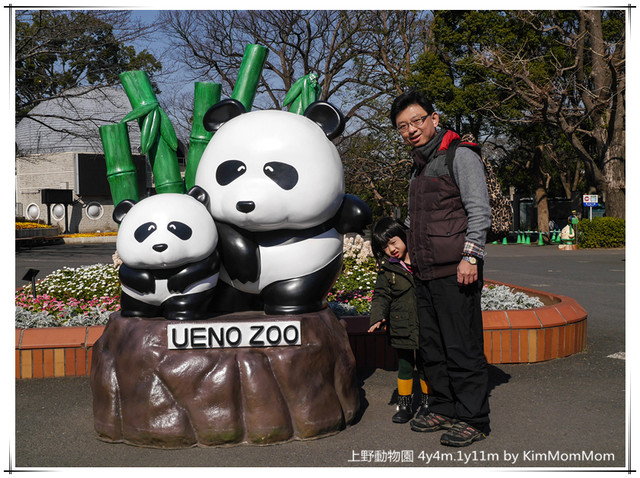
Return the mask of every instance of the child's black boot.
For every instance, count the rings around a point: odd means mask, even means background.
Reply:
[[[409,421],[413,416],[412,407],[412,395],[399,395],[397,405],[397,412],[393,415],[392,420],[395,423],[405,423]]]

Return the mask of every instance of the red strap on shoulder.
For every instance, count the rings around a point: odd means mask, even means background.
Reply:
[[[460,139],[460,136],[455,132],[451,130],[448,130],[444,135],[438,150],[440,151],[447,150],[452,141],[457,140],[455,139]]]

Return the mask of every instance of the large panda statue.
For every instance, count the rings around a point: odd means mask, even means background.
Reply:
[[[266,314],[298,314],[320,310],[326,306],[325,297],[340,273],[342,264],[343,234],[350,232],[362,233],[365,226],[371,223],[371,212],[367,205],[357,197],[345,194],[342,162],[331,140],[344,130],[344,119],[338,110],[326,102],[313,102],[302,115],[276,110],[246,112],[242,104],[230,98],[211,107],[204,118],[204,126],[215,133],[200,161],[194,181],[210,195],[209,209],[218,227],[222,265],[220,278],[236,292],[247,294],[240,298],[225,300],[223,283],[219,284],[216,305],[227,303],[234,309],[263,307]],[[227,286],[227,297],[234,296]]]
[[[117,251],[123,262],[118,273],[122,284],[121,303],[121,315],[127,317],[164,317],[171,320],[202,319],[208,317],[208,307],[212,297],[212,292],[218,281],[220,260],[217,248],[218,236],[215,224],[207,208],[209,199],[206,192],[196,186],[186,194],[165,193],[148,197],[137,203],[126,199],[117,205],[113,214],[114,221],[120,225],[116,245]]]

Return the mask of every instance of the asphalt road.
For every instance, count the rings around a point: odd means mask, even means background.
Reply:
[[[395,409],[389,402],[395,383],[395,372],[379,370],[360,378],[363,409],[358,422],[334,436],[316,440],[268,446],[242,446],[218,448],[194,448],[168,451],[101,442],[94,435],[89,382],[86,378],[16,380],[15,454],[11,461],[16,468],[99,467],[195,467],[385,467],[523,467],[578,468],[593,467],[597,469],[626,468],[625,361],[620,354],[625,352],[625,250],[595,250],[561,251],[551,246],[489,245],[485,271],[487,278],[573,297],[589,312],[587,351],[570,357],[536,364],[491,366],[492,391],[490,400],[492,433],[487,439],[460,450],[443,447],[439,444],[440,432],[423,434],[412,432],[407,425],[392,424],[390,418]],[[16,286],[27,268],[40,268],[42,276],[62,266],[110,262],[114,244],[82,246],[52,246],[20,251],[16,256]],[[393,461],[401,456],[405,461]]]

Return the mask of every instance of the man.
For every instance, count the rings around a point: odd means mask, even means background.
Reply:
[[[491,224],[491,213],[483,165],[479,156],[469,148],[461,146],[456,149],[451,170],[446,158],[449,146],[460,138],[456,132],[438,128],[439,118],[428,99],[418,91],[411,90],[394,99],[389,118],[406,144],[411,145],[414,162],[409,193],[409,228],[408,246],[415,276],[420,330],[420,354],[430,389],[428,406],[422,406],[410,425],[413,431],[424,432],[446,430],[441,437],[441,444],[452,446],[466,446],[485,437],[489,433],[488,370],[483,348],[483,333],[480,300],[485,239]]]

